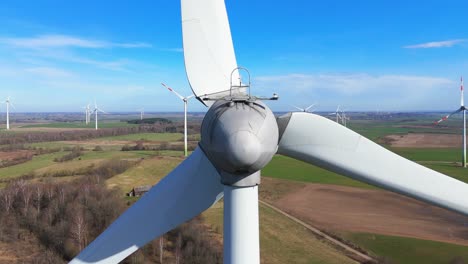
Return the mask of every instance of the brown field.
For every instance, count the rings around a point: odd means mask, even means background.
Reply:
[[[346,231],[357,232],[363,232],[417,238],[445,242],[463,245],[468,245],[468,218],[400,195],[385,191],[377,190],[369,190],[342,186],[315,184],[306,184],[302,188],[284,195],[272,203],[281,209],[306,222],[323,230],[334,232]]]
[[[444,134],[407,134],[405,135],[388,135],[382,140],[388,143],[393,147],[412,148],[446,148],[459,147],[462,143],[462,138],[460,135]]]
[[[94,128],[63,128],[43,127],[24,127],[16,126],[10,128],[10,131],[27,132],[58,132],[67,131],[86,130],[94,130]]]
[[[28,154],[32,154],[32,151],[26,150],[19,150],[17,151],[10,151],[6,152],[0,151],[0,160],[10,160],[28,155]]]

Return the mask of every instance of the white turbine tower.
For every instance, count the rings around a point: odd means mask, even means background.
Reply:
[[[83,107],[85,110],[85,123],[87,126],[90,122],[90,118],[91,112],[90,105],[88,104],[84,107]]]
[[[194,96],[193,94],[189,96],[185,97],[184,97],[178,93],[174,90],[163,83],[160,83],[184,102],[184,155],[186,156],[188,155],[187,136],[187,108],[188,100]]]
[[[328,114],[331,115],[335,115],[336,117],[336,123],[340,123],[340,120],[342,120],[341,111],[339,104],[335,112]]]
[[[342,123],[346,128],[347,126],[347,121],[351,120],[349,119],[351,118],[347,116],[346,111],[345,109],[341,109],[341,117]]]
[[[308,110],[312,108],[317,104],[315,103],[305,108],[301,108],[293,105],[292,106],[297,109],[301,112],[311,112],[311,113],[315,110],[310,111]]]
[[[98,130],[98,112],[107,113],[99,108],[98,107],[95,101],[95,106],[93,112],[95,115],[95,130]]]
[[[140,113],[140,120],[143,120],[144,114],[144,108],[140,108],[142,109],[139,109]]]
[[[6,104],[6,129],[9,130],[10,130],[10,105],[13,108],[15,108],[13,104],[12,105],[10,97],[6,97],[8,98],[3,102]]]
[[[267,99],[253,96],[244,87],[232,86],[231,80],[238,80],[239,76],[224,2],[219,0],[181,0],[184,56],[187,76],[195,96],[204,104],[210,107],[203,121],[199,146],[193,153],[134,204],[78,255],[70,263],[117,263],[149,242],[203,212],[224,196],[224,264],[260,264],[258,204],[258,186],[260,182],[260,171],[270,160],[277,153],[319,166],[328,170],[464,214],[468,216],[468,184],[434,171],[397,155],[351,130],[328,119],[312,113],[293,112],[276,118],[268,106],[261,101]]]
[[[462,112],[463,116],[462,115],[463,120],[463,124],[462,143],[462,167],[466,168],[467,167],[466,158],[466,110],[467,110],[464,105],[464,91],[463,78],[462,76],[460,80],[461,82],[460,88],[461,92],[460,108],[459,108],[455,111],[445,116],[439,120],[434,123],[437,125],[446,120],[451,116],[457,113]]]

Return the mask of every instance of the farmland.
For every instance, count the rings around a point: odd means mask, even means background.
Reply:
[[[275,155],[272,160],[262,171],[263,178],[260,187],[260,198],[304,221],[346,241],[351,245],[359,247],[373,257],[393,263],[413,263],[418,259],[428,263],[447,263],[458,257],[467,260],[468,240],[464,235],[467,230],[455,220],[456,215],[404,199],[397,195],[384,192],[378,188],[281,155]],[[106,179],[105,184],[107,189],[116,191],[124,203],[131,203],[135,200],[124,196],[133,187],[155,184],[183,160],[182,134],[176,130],[171,133],[154,133],[144,132],[110,136],[106,135],[83,140],[63,140],[28,143],[18,146],[33,152],[40,149],[54,152],[34,155],[31,160],[16,165],[0,168],[0,187],[4,188],[13,180],[19,178],[35,183],[65,183],[88,177],[110,162],[127,162],[128,168]],[[260,206],[261,256],[263,263],[284,263],[292,259],[297,263],[356,263],[332,245],[307,231],[300,225],[264,206]],[[395,147],[384,139],[393,135],[398,140],[406,135],[433,134],[440,136],[457,137],[458,129],[451,123],[441,129],[424,125],[431,117],[424,117],[411,122],[394,119],[384,121],[358,120],[351,124],[351,128],[368,136],[393,151],[423,165],[468,183],[468,174],[460,165],[460,150],[455,147],[430,147],[420,144],[416,147]],[[222,212],[223,206],[222,201],[202,214],[203,224],[211,235],[222,245]],[[15,128],[15,133],[37,133],[30,129],[51,128],[66,131],[93,131],[92,127],[84,127],[77,122],[55,122],[57,123],[34,124]],[[70,153],[74,149],[81,149],[78,157],[62,162],[55,161]],[[131,127],[124,122],[108,121],[110,125],[106,129]],[[148,149],[122,151],[124,146],[134,146],[140,144]],[[201,135],[191,132],[189,143],[196,144]],[[175,252],[167,252],[169,260]],[[382,200],[386,206],[377,206]]]

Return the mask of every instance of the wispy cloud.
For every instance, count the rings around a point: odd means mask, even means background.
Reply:
[[[289,92],[298,93],[306,91],[314,91],[316,92],[326,90],[345,95],[352,95],[365,93],[371,91],[396,90],[404,90],[408,91],[421,90],[442,87],[446,87],[452,85],[454,81],[443,78],[423,76],[399,75],[371,75],[363,73],[342,74],[338,73],[334,74],[293,74],[274,76],[263,76],[255,78],[256,83],[258,87],[285,87]]]
[[[282,110],[292,110],[290,105],[309,105],[315,101],[319,103],[319,110],[332,110],[338,105],[345,105],[355,110],[366,110],[378,108],[395,111],[418,110],[443,110],[450,109],[450,104],[458,102],[459,98],[457,93],[458,81],[442,77],[417,75],[376,74],[360,73],[298,73],[274,76],[260,76],[253,79],[253,91],[263,95],[277,92],[281,99],[274,107],[278,107]]]
[[[98,40],[88,39],[74,36],[66,35],[40,35],[40,36],[25,38],[10,37],[4,38],[0,38],[0,43],[6,45],[23,48],[37,49],[46,48],[145,48],[152,47],[152,45],[147,43],[140,42],[130,43],[121,43]]]
[[[468,41],[467,39],[457,39],[453,40],[449,40],[432,42],[423,43],[419,44],[411,45],[404,46],[404,48],[409,49],[417,49],[436,48],[445,48],[452,47],[454,46]]]
[[[74,75],[74,74],[68,71],[62,69],[51,67],[36,67],[32,68],[29,68],[25,69],[25,72],[34,74],[40,76],[50,78],[59,78],[70,77]]]

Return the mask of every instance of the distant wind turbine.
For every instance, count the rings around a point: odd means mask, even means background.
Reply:
[[[96,100],[95,102],[95,107],[93,112],[95,115],[95,130],[98,130],[98,112],[107,113],[99,108],[98,107],[96,103]]]
[[[460,107],[455,111],[445,116],[439,120],[434,123],[437,125],[446,120],[451,116],[457,113],[462,112],[463,114],[463,126],[462,147],[462,167],[466,168],[467,164],[466,163],[466,109],[464,105],[464,91],[463,78],[462,76],[460,80],[461,82],[460,88],[461,92],[461,96]]]
[[[340,114],[341,112],[339,104],[335,112],[328,114],[331,115],[335,115],[336,117],[336,122],[339,123],[341,122],[339,122],[341,119],[341,114]]]
[[[83,107],[85,110],[85,123],[87,126],[90,122],[90,119],[91,111],[89,103],[84,107]]]
[[[10,130],[9,114],[10,110],[10,106],[14,108],[15,109],[14,105],[11,102],[10,97],[6,97],[8,98],[3,102],[6,104],[6,129],[9,130]]]
[[[184,97],[175,91],[171,88],[167,86],[163,83],[161,83],[162,85],[172,92],[184,102],[184,155],[186,156],[188,155],[187,146],[187,106],[188,100],[194,96],[193,94],[189,96],[185,97]]]
[[[315,103],[311,105],[306,108],[302,108],[292,105],[292,106],[302,112],[313,112],[313,110],[311,111],[308,110],[310,109],[316,105],[316,103]]]
[[[142,109],[139,109],[140,113],[140,120],[143,120],[144,112],[144,108],[140,108]]]
[[[347,115],[345,111],[346,111],[345,109],[341,109],[341,117],[342,123],[346,128],[347,126],[347,121],[351,120],[350,119]]]

